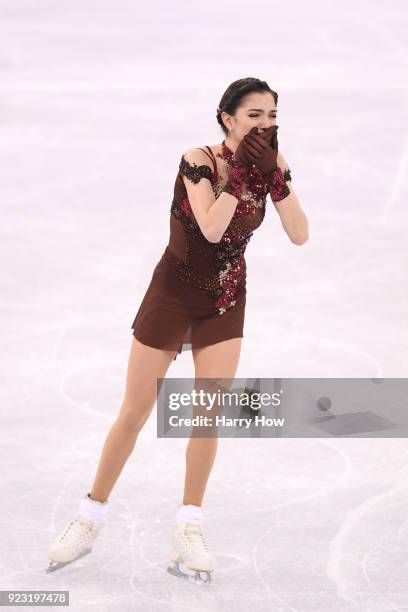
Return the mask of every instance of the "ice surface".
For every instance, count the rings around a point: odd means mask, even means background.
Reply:
[[[1,523],[0,588],[5,589],[70,589],[70,610],[127,611],[367,611],[407,610],[408,604],[407,440],[398,439],[221,440],[204,502],[206,536],[219,567],[209,590],[186,584],[167,574],[170,529],[182,494],[186,440],[156,439],[155,411],[151,415],[113,492],[110,518],[91,555],[55,574],[45,575],[48,543],[76,512],[80,497],[90,489],[104,440],[122,401],[133,318],[168,239],[172,191],[181,153],[190,147],[221,142],[223,137],[214,115],[221,95],[232,80],[257,75],[278,92],[279,145],[292,171],[292,186],[309,220],[310,240],[300,247],[291,243],[270,200],[264,223],[254,235],[246,252],[248,271],[245,335],[237,377],[406,377],[408,369],[407,214],[408,179],[407,98],[407,3],[398,1],[250,3],[222,2],[150,2],[2,0],[0,7],[1,327]],[[185,377],[195,374],[190,351],[179,356],[167,375]]]

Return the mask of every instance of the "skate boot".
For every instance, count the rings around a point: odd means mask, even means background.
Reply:
[[[172,537],[172,549],[170,555],[171,563],[167,569],[168,572],[178,577],[182,577],[200,585],[211,583],[212,571],[215,567],[215,563],[208,552],[207,545],[205,541],[201,523],[179,523],[174,526]]]
[[[59,569],[70,563],[79,559],[90,553],[94,542],[97,536],[100,532],[104,523],[108,502],[99,502],[90,498],[88,494],[85,498],[81,500],[79,511],[75,519],[71,521],[50,546],[48,552],[49,562],[46,572],[49,573]]]

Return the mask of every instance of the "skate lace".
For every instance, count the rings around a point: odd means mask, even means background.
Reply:
[[[187,523],[184,529],[181,534],[181,537],[185,545],[191,550],[203,547],[208,552],[207,544],[205,540],[201,525],[191,523]]]
[[[83,542],[88,539],[90,534],[94,531],[93,526],[84,521],[81,517],[77,517],[76,519],[69,523],[65,530],[62,534],[60,538],[60,542],[62,542],[69,537],[78,538],[79,542]]]

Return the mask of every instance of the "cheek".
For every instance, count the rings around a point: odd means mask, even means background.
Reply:
[[[241,131],[242,135],[244,135],[248,133],[253,128],[256,123],[254,123],[255,119],[253,118],[249,118],[242,123],[242,127]]]

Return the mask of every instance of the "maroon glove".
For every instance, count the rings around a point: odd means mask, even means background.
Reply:
[[[247,171],[253,162],[247,159],[247,143],[242,139],[239,144],[233,156],[233,161],[228,166],[227,181],[222,190],[240,199],[248,181]]]
[[[242,157],[245,161],[245,165],[255,165],[267,181],[272,177],[274,171],[277,167],[277,159],[278,149],[277,132],[278,126],[275,125],[270,127],[262,133],[258,135],[256,127],[252,128],[250,132],[244,136],[240,144],[240,146],[243,142],[243,150]]]
[[[248,170],[252,164],[252,156],[248,150],[246,141],[244,140],[245,136],[240,142],[234,154],[234,157],[237,163],[242,165]],[[253,130],[257,130],[256,127],[251,129],[251,134]]]
[[[290,193],[283,173],[277,164],[278,145],[277,134],[278,126],[272,126],[260,134],[256,134],[257,128],[253,128],[243,139],[246,144],[244,150],[245,160],[251,164],[255,164],[263,175],[269,187],[269,192],[273,202],[277,202],[287,197]]]
[[[263,175],[267,182],[272,176],[277,166],[276,158],[278,153],[276,131],[278,126],[272,126],[261,134],[257,134],[258,127],[252,128],[248,134],[246,134],[240,142],[234,155],[235,164],[229,168],[228,177],[228,181],[223,190],[239,198],[241,197],[244,184],[248,178],[247,172],[254,163]],[[271,147],[271,141],[276,142],[276,150]]]

